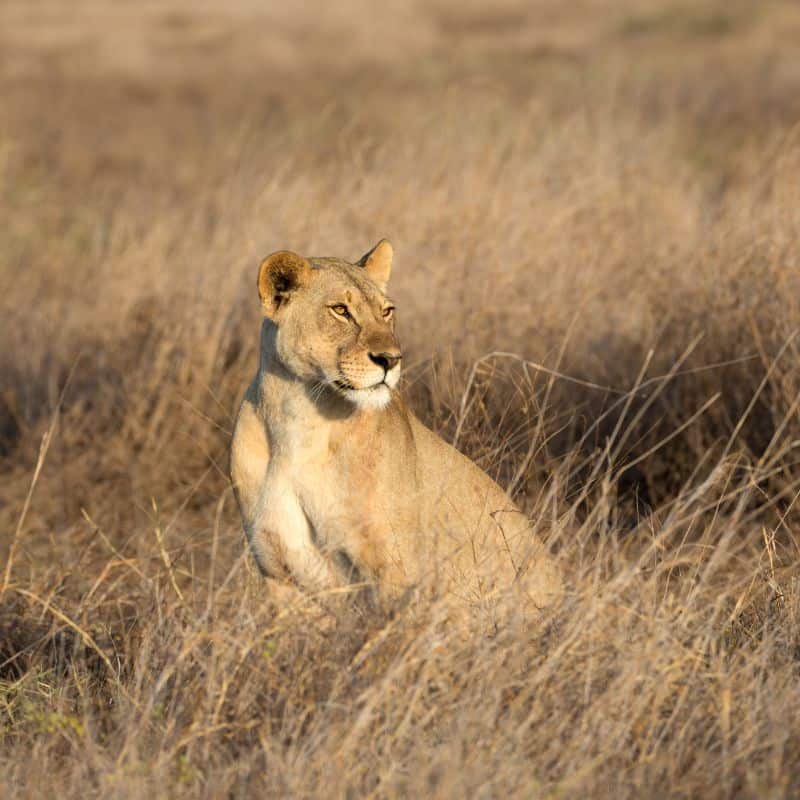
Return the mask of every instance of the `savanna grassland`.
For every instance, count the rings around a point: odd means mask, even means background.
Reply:
[[[6,0],[0,6],[0,796],[18,798],[291,797],[797,797],[800,793],[800,202],[800,8],[793,2],[470,1],[305,3]],[[365,611],[311,597],[271,595],[247,555],[226,471],[233,412],[256,363],[259,314],[254,279],[259,259],[277,248],[356,259],[383,235],[396,246],[392,288],[405,355],[404,392],[419,415],[509,488],[564,566],[568,592],[544,614],[454,626],[436,601]]]

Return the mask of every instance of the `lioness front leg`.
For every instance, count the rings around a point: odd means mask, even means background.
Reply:
[[[263,421],[258,415],[256,409],[256,389],[252,384],[247,391],[237,415],[232,438],[230,458],[230,477],[243,522],[246,534],[250,538],[256,515],[270,458],[270,452]]]
[[[336,574],[329,561],[316,545],[308,519],[297,497],[291,489],[276,477],[267,482],[249,538],[255,557],[264,572],[271,577],[289,577],[302,588],[311,591],[320,591],[333,588],[339,585]]]
[[[347,538],[346,548],[349,557],[363,581],[374,586],[381,601],[391,604],[404,596],[414,582],[404,566],[394,536],[381,525],[368,525],[353,525]]]

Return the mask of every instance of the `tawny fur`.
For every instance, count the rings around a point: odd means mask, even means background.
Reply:
[[[271,577],[288,579],[309,590],[323,590],[357,582],[374,585],[383,596],[393,596],[419,583],[435,587],[440,593],[479,603],[512,585],[536,606],[543,606],[559,593],[560,572],[524,516],[503,490],[471,461],[423,425],[407,407],[395,389],[400,369],[392,306],[384,292],[393,260],[391,246],[384,239],[356,265],[339,259],[309,259],[284,251],[272,255],[261,266],[258,283],[264,315],[259,368],[245,395],[237,417],[231,451],[231,476],[251,549],[262,571]]]

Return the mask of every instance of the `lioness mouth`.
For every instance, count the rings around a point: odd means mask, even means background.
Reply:
[[[333,382],[337,388],[343,391],[362,392],[369,392],[384,386],[391,389],[384,379],[378,383],[365,387],[356,387],[346,381],[338,380]]]

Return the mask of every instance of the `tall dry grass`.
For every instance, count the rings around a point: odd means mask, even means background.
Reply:
[[[800,588],[798,580],[800,203],[800,16],[791,2],[469,3],[305,4],[303,12],[272,4],[126,4],[11,1],[0,7],[0,792],[15,797],[267,796],[792,797],[800,793]],[[564,602],[535,619],[473,620],[470,630],[452,628],[441,608],[426,601],[370,613],[299,596],[271,597],[247,558],[225,472],[232,411],[255,365],[258,318],[253,272],[259,257],[276,248],[357,257],[381,235],[393,239],[397,254],[393,287],[407,360],[405,391],[421,417],[510,488],[563,563],[569,586]]]

